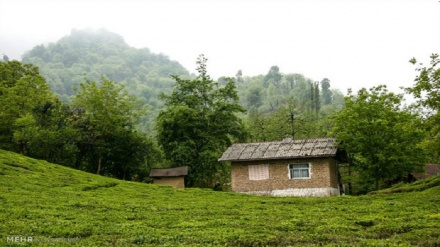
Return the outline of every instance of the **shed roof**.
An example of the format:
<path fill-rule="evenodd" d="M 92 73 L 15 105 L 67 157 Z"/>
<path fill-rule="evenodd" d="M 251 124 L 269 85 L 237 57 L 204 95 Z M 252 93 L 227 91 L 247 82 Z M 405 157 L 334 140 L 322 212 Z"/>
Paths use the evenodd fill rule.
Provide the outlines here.
<path fill-rule="evenodd" d="M 243 161 L 266 160 L 300 158 L 319 157 L 336 157 L 338 150 L 336 143 L 336 139 L 332 138 L 322 138 L 298 140 L 290 139 L 291 138 L 281 141 L 254 143 L 242 143 L 234 144 L 225 151 L 219 161 Z"/>
<path fill-rule="evenodd" d="M 150 173 L 150 177 L 173 177 L 184 176 L 188 175 L 188 167 L 186 166 L 182 166 L 184 167 L 169 168 L 151 169 Z"/>
<path fill-rule="evenodd" d="M 415 179 L 423 179 L 427 178 L 440 174 L 440 165 L 436 164 L 433 164 L 429 163 L 431 164 L 426 164 L 424 168 L 425 172 L 423 173 L 412 173 Z"/>

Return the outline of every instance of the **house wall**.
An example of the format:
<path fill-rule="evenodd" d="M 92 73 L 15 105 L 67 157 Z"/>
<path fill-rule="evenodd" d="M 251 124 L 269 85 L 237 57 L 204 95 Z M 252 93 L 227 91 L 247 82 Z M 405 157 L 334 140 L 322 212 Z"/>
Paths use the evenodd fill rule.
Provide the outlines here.
<path fill-rule="evenodd" d="M 283 196 L 326 196 L 339 195 L 337 163 L 334 159 L 326 158 L 317 158 L 315 159 L 297 159 L 287 160 L 265 161 L 239 162 L 233 162 L 231 165 L 231 180 L 232 190 L 237 192 L 262 195 Z M 311 163 L 311 178 L 293 179 L 289 179 L 289 170 L 288 165 L 294 163 Z M 269 179 L 261 180 L 249 180 L 248 165 L 258 165 L 260 164 L 269 164 Z"/>
<path fill-rule="evenodd" d="M 165 177 L 163 178 L 154 178 L 153 181 L 154 184 L 168 185 L 173 187 L 176 188 L 184 188 L 184 177 Z"/>

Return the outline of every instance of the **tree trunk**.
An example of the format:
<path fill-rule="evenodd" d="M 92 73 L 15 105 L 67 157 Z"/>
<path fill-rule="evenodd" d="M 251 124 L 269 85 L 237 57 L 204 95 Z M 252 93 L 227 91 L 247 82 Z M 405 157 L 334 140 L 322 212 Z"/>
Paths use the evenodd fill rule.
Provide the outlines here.
<path fill-rule="evenodd" d="M 349 195 L 352 195 L 352 184 L 351 180 L 352 176 L 351 169 L 351 162 L 350 160 L 348 167 L 348 175 L 350 179 L 349 180 L 348 185 L 348 189 Z"/>
<path fill-rule="evenodd" d="M 348 175 L 350 179 L 349 180 L 348 185 L 349 195 L 352 195 L 352 173 L 351 169 L 353 165 L 354 155 L 352 154 L 350 154 L 348 160 Z"/>
<path fill-rule="evenodd" d="M 123 170 L 123 178 L 121 179 L 126 180 L 126 175 L 127 167 L 124 167 Z"/>
<path fill-rule="evenodd" d="M 98 161 L 98 165 L 97 174 L 100 175 L 101 171 L 102 158 L 102 154 L 100 154 Z"/>

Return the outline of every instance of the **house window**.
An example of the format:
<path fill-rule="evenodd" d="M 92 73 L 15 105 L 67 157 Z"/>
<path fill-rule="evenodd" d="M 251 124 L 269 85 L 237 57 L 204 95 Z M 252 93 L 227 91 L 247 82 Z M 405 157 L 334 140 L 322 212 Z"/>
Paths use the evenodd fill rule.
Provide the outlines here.
<path fill-rule="evenodd" d="M 310 178 L 310 169 L 311 165 L 308 163 L 301 163 L 299 164 L 289 164 L 289 178 L 292 179 L 299 179 Z"/>
<path fill-rule="evenodd" d="M 262 180 L 269 179 L 269 165 L 267 164 L 263 164 L 261 165 L 250 165 L 248 166 L 249 176 L 249 180 Z"/>

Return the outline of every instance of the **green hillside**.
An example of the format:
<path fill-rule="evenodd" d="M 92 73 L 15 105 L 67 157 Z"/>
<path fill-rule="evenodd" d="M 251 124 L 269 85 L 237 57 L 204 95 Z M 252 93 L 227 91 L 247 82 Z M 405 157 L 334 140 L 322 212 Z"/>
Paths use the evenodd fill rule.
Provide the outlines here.
<path fill-rule="evenodd" d="M 103 76 L 110 80 L 123 84 L 128 92 L 138 97 L 149 106 L 150 114 L 143 124 L 144 130 L 151 130 L 160 102 L 158 95 L 171 92 L 175 82 L 170 75 L 189 76 L 189 72 L 178 62 L 170 60 L 166 55 L 153 53 L 147 48 L 138 49 L 128 45 L 121 36 L 104 29 L 94 30 L 72 30 L 70 35 L 62 38 L 55 43 L 36 46 L 23 55 L 22 62 L 32 64 L 39 67 L 41 73 L 45 78 L 52 91 L 59 95 L 62 100 L 69 102 L 69 97 L 77 93 L 73 90 L 86 80 L 97 81 Z"/>
<path fill-rule="evenodd" d="M 176 190 L 169 187 L 129 182 L 98 176 L 0 150 L 0 246 L 21 246 L 26 242 L 16 243 L 15 240 L 32 240 L 30 245 L 41 246 L 242 246 L 432 246 L 440 246 L 440 187 L 435 183 L 416 192 L 370 195 L 358 197 L 347 196 L 328 198 L 278 198 L 253 196 L 199 189 Z"/>
<path fill-rule="evenodd" d="M 23 56 L 22 63 L 30 63 L 39 67 L 41 72 L 54 92 L 66 98 L 76 93 L 72 90 L 87 78 L 96 82 L 103 75 L 113 81 L 121 82 L 126 85 L 128 90 L 148 100 L 154 95 L 171 89 L 175 83 L 169 75 L 189 75 L 188 71 L 176 61 L 171 61 L 166 55 L 153 53 L 147 48 L 137 49 L 128 45 L 121 36 L 104 29 L 90 30 L 72 30 L 70 35 L 62 38 L 55 43 L 51 43 L 47 45 L 40 45 L 33 48 Z"/>

